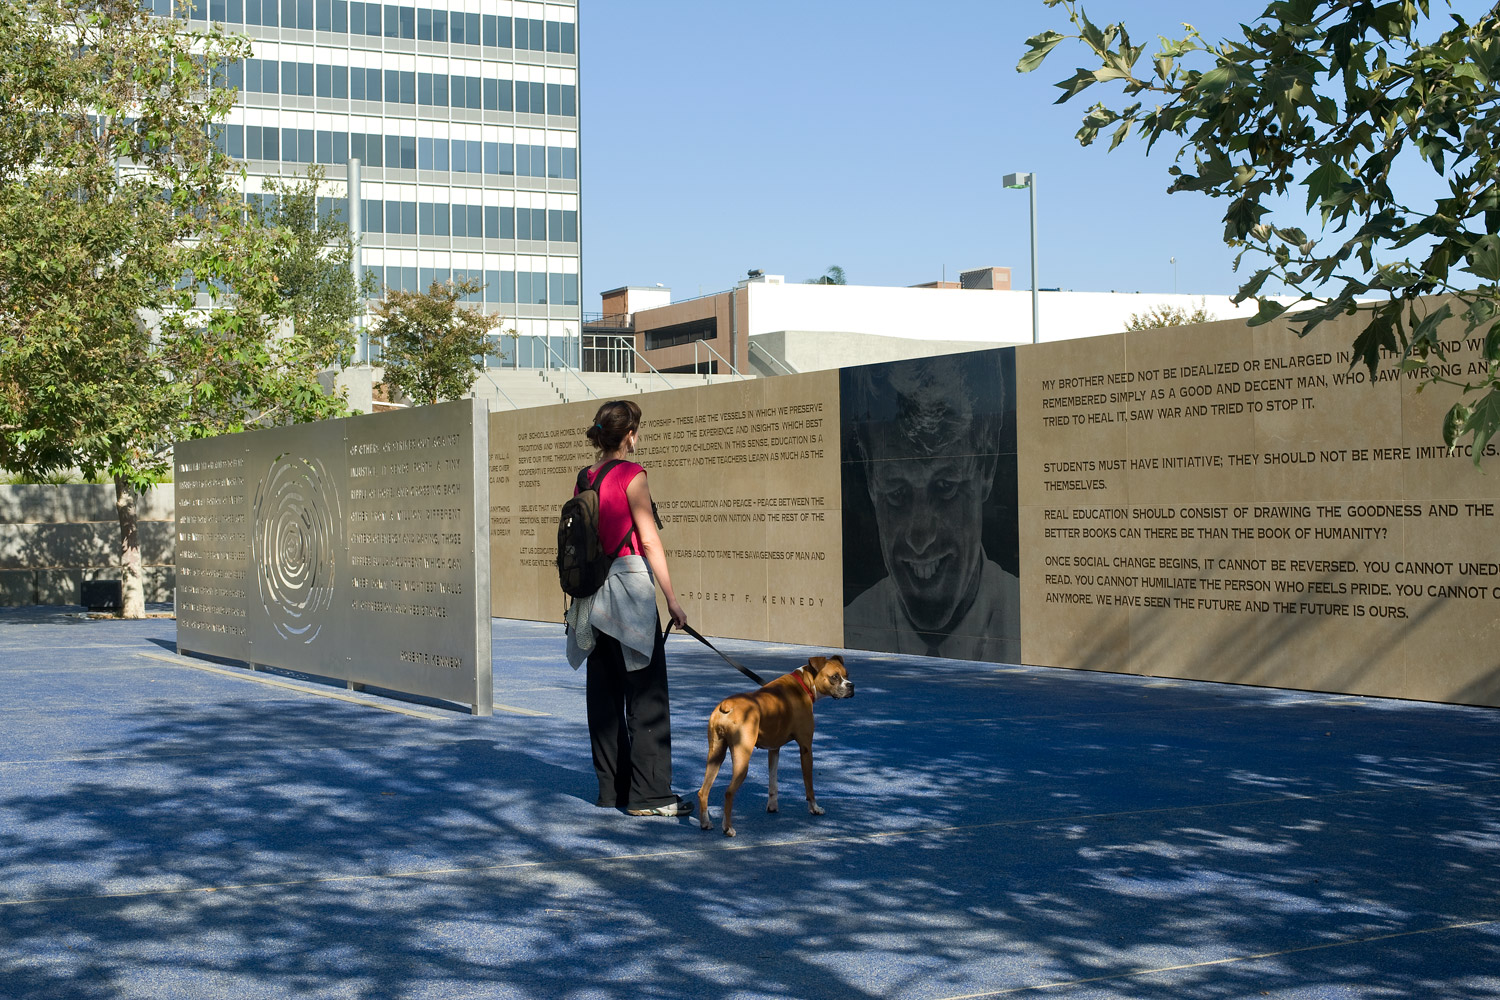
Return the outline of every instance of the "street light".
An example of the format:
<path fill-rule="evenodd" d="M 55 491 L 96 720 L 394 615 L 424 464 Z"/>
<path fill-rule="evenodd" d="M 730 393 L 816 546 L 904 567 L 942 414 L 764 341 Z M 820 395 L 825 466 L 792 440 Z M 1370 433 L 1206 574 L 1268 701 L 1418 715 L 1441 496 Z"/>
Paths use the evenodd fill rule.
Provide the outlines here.
<path fill-rule="evenodd" d="M 1030 189 L 1031 278 L 1032 286 L 1033 343 L 1039 343 L 1039 289 L 1037 271 L 1037 253 L 1036 190 L 1035 173 L 1012 173 L 1004 176 L 1003 185 L 1010 189 Z"/>

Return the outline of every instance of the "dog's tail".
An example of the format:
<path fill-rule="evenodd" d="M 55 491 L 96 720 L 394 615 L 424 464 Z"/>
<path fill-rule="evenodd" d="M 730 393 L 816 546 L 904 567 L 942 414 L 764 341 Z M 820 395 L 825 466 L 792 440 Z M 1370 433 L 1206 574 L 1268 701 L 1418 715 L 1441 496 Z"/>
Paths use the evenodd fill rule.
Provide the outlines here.
<path fill-rule="evenodd" d="M 720 702 L 708 720 L 708 727 L 711 741 L 725 738 L 734 727 L 733 719 L 734 703 L 734 698 L 727 698 Z"/>

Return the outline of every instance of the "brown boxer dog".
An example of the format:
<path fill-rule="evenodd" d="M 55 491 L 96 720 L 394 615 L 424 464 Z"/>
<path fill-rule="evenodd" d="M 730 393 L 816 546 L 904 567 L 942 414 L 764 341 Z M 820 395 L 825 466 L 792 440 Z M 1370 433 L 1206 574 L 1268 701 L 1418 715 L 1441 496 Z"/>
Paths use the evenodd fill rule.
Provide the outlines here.
<path fill-rule="evenodd" d="M 736 694 L 722 700 L 711 715 L 708 727 L 708 757 L 704 781 L 698 795 L 700 826 L 705 830 L 713 828 L 707 799 L 727 752 L 732 753 L 732 778 L 725 795 L 723 821 L 724 834 L 733 838 L 732 811 L 734 798 L 746 776 L 754 747 L 767 749 L 769 772 L 768 812 L 778 812 L 777 769 L 780 747 L 794 740 L 799 746 L 806 796 L 811 815 L 821 815 L 825 812 L 815 801 L 812 776 L 812 743 L 814 731 L 813 705 L 819 697 L 850 698 L 855 694 L 841 655 L 813 657 L 806 664 L 752 692 Z"/>

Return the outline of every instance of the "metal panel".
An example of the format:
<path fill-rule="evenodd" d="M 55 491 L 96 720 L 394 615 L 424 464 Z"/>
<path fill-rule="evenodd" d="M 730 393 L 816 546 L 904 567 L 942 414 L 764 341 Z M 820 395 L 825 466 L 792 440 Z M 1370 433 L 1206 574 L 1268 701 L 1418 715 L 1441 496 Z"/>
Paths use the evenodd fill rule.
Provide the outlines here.
<path fill-rule="evenodd" d="M 467 703 L 487 715 L 492 705 L 488 550 L 475 557 L 488 511 L 488 424 L 481 402 L 467 401 L 181 443 L 177 447 L 179 559 L 178 620 L 179 650 L 209 653 Z"/>
<path fill-rule="evenodd" d="M 175 451 L 176 583 L 175 606 L 179 649 L 243 659 L 249 659 L 247 617 L 249 570 L 249 502 L 246 495 L 246 441 L 250 435 L 243 434 L 211 439 L 177 443 Z"/>
<path fill-rule="evenodd" d="M 347 678 L 348 648 L 339 638 L 349 633 L 348 500 L 348 464 L 342 445 L 352 419 L 278 428 L 244 435 L 247 448 L 248 555 L 246 620 L 250 661 Z"/>

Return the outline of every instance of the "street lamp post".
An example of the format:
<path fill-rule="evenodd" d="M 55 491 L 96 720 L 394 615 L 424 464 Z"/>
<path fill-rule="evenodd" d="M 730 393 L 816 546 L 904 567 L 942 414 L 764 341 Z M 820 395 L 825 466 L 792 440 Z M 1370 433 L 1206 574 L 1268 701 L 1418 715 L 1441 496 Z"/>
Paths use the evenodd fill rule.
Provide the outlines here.
<path fill-rule="evenodd" d="M 1031 278 L 1032 288 L 1033 343 L 1039 343 L 1039 288 L 1037 268 L 1038 246 L 1037 233 L 1036 185 L 1034 172 L 1007 174 L 1003 179 L 1003 186 L 1012 189 L 1029 189 L 1030 193 Z"/>
<path fill-rule="evenodd" d="M 363 212 L 361 180 L 361 161 L 357 158 L 350 158 L 347 165 L 348 177 L 346 194 L 348 223 L 352 250 L 350 263 L 356 297 L 357 309 L 354 321 L 356 332 L 356 356 L 363 355 L 363 365 L 370 366 L 370 355 L 367 334 L 363 320 L 366 304 L 363 288 Z"/>

